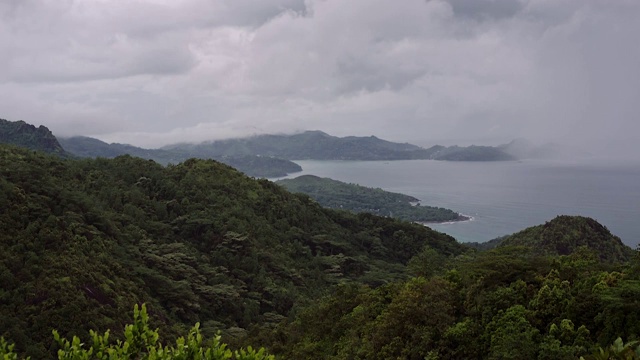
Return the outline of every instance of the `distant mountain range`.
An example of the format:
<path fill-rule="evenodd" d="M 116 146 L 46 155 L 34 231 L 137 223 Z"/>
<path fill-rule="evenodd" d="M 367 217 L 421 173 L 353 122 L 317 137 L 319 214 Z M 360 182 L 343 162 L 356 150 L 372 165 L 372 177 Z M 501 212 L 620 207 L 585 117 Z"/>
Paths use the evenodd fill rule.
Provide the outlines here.
<path fill-rule="evenodd" d="M 424 159 L 452 161 L 493 161 L 516 160 L 515 157 L 497 147 L 479 146 L 460 147 L 456 146 L 447 147 L 438 145 L 426 149 L 412 144 L 390 142 L 373 136 L 367 137 L 358 137 L 354 136 L 342 137 L 332 136 L 321 131 L 307 131 L 302 133 L 290 135 L 261 135 L 245 138 L 221 140 L 196 144 L 177 144 L 163 147 L 168 150 L 177 150 L 189 153 L 196 157 L 210 157 L 224 155 L 259 155 L 294 160 L 401 160 Z"/>
<path fill-rule="evenodd" d="M 198 157 L 186 151 L 155 149 L 146 149 L 124 144 L 109 144 L 94 138 L 80 136 L 69 138 L 56 138 L 48 128 L 44 126 L 36 127 L 23 121 L 11 122 L 0 118 L 0 143 L 9 144 L 34 150 L 57 155 L 63 157 L 94 157 L 112 158 L 122 155 L 129 155 L 146 159 L 150 159 L 164 165 L 171 163 L 177 164 L 193 157 Z M 287 160 L 248 154 L 241 155 L 202 156 L 201 158 L 211 158 L 233 167 L 250 176 L 259 177 L 278 177 L 303 170 L 299 165 Z"/>
<path fill-rule="evenodd" d="M 256 177 L 279 177 L 300 171 L 301 167 L 291 160 L 412 160 L 423 159 L 447 161 L 506 161 L 527 158 L 547 158 L 558 152 L 559 146 L 549 144 L 539 147 L 521 139 L 500 146 L 445 146 L 437 145 L 427 148 L 407 143 L 395 143 L 372 136 L 366 137 L 349 136 L 345 137 L 332 136 L 321 131 L 311 131 L 290 135 L 261 135 L 243 138 L 220 140 L 195 144 L 177 144 L 166 146 L 160 149 L 146 149 L 124 144 L 113 143 L 109 144 L 94 138 L 80 136 L 58 139 L 44 126 L 36 127 L 22 121 L 14 122 L 0 119 L 0 142 L 12 144 L 63 156 L 94 157 L 111 158 L 125 154 L 152 160 L 164 165 L 171 163 L 176 164 L 191 158 L 213 159 L 234 167 L 248 175 Z"/>
<path fill-rule="evenodd" d="M 150 159 L 164 165 L 171 163 L 176 164 L 191 158 L 213 159 L 231 166 L 250 176 L 259 177 L 280 177 L 303 170 L 299 165 L 287 160 L 265 156 L 246 154 L 231 155 L 221 154 L 214 155 L 206 154 L 197 154 L 177 148 L 173 149 L 146 149 L 124 144 L 113 143 L 109 144 L 94 138 L 80 137 L 62 138 L 58 140 L 68 152 L 80 157 L 98 157 L 111 158 L 125 154 L 146 159 Z"/>

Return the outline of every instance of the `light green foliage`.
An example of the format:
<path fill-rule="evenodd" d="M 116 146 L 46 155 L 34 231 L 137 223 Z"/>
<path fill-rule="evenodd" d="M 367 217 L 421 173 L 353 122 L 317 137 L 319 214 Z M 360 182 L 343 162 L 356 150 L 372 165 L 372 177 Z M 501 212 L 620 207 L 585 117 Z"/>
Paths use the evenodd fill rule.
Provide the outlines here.
<path fill-rule="evenodd" d="M 17 360 L 19 355 L 14 352 L 15 344 L 10 344 L 3 338 L 5 337 L 0 337 L 0 360 Z"/>
<path fill-rule="evenodd" d="M 57 358 L 61 360 L 123 360 L 127 359 L 152 360 L 224 360 L 230 359 L 245 360 L 275 360 L 275 356 L 267 354 L 264 348 L 256 350 L 251 347 L 234 351 L 229 350 L 226 344 L 222 343 L 219 335 L 215 336 L 208 346 L 204 341 L 197 324 L 189 331 L 187 338 L 179 337 L 176 341 L 174 346 L 164 346 L 158 341 L 159 337 L 158 330 L 152 330 L 148 324 L 149 318 L 144 303 L 140 310 L 136 304 L 134 311 L 134 323 L 125 326 L 124 339 L 113 342 L 109 341 L 110 334 L 108 330 L 102 335 L 90 330 L 92 341 L 89 346 L 82 343 L 79 337 L 75 336 L 70 340 L 61 337 L 57 331 L 53 331 L 54 339 L 60 348 L 57 352 Z M 17 360 L 18 356 L 13 350 L 14 345 L 8 345 L 4 338 L 0 338 L 0 360 Z"/>
<path fill-rule="evenodd" d="M 532 326 L 527 319 L 526 309 L 520 305 L 516 305 L 497 315 L 487 327 L 487 331 L 489 331 L 490 343 L 489 354 L 488 359 L 534 359 L 537 353 L 537 338 L 540 332 Z"/>
<path fill-rule="evenodd" d="M 555 324 L 551 324 L 548 334 L 545 335 L 540 345 L 540 351 L 538 357 L 539 360 L 569 359 L 573 359 L 588 352 L 591 343 L 589 337 L 589 330 L 583 325 L 576 330 L 572 321 L 568 319 L 563 319 L 559 326 Z"/>
<path fill-rule="evenodd" d="M 582 360 L 636 360 L 640 359 L 640 345 L 638 345 L 638 341 L 633 341 L 625 343 L 621 338 L 617 338 L 608 348 L 604 349 L 601 347 L 595 352 L 588 356 L 579 358 Z"/>

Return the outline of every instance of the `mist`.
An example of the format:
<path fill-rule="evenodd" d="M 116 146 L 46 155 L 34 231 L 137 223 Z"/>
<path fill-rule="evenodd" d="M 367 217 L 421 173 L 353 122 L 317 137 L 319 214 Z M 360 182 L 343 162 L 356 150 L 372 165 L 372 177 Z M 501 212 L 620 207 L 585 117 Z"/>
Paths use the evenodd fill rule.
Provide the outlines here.
<path fill-rule="evenodd" d="M 424 144 L 497 145 L 522 137 L 537 143 L 554 142 L 603 156 L 632 158 L 639 152 L 640 89 L 639 2 L 632 0 L 599 1 L 595 0 L 550 1 L 546 0 L 410 0 L 398 3 L 379 0 L 327 1 L 312 0 L 218 1 L 193 0 L 175 1 L 151 0 L 117 1 L 72 0 L 55 2 L 4 1 L 0 5 L 0 100 L 3 118 L 47 126 L 58 136 L 88 135 L 102 140 L 152 148 L 179 142 L 195 142 L 268 133 L 290 133 L 316 129 L 338 136 L 377 136 L 388 140 Z"/>

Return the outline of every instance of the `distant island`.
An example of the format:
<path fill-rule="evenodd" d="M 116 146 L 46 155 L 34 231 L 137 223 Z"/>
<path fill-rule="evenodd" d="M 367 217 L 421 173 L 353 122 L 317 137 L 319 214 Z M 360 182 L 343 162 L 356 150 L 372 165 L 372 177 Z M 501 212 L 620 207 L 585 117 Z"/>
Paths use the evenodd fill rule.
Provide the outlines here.
<path fill-rule="evenodd" d="M 235 156 L 240 155 L 258 155 L 293 160 L 419 160 L 468 161 L 500 161 L 517 160 L 517 158 L 499 147 L 481 146 L 470 146 L 466 147 L 452 146 L 448 147 L 436 145 L 426 149 L 409 143 L 395 143 L 372 136 L 366 137 L 358 137 L 354 136 L 342 137 L 332 136 L 321 131 L 306 131 L 298 134 L 286 135 L 260 135 L 243 138 L 220 140 L 195 144 L 177 144 L 164 147 L 164 150 L 178 151 L 191 154 L 195 157 Z"/>
<path fill-rule="evenodd" d="M 322 178 L 311 175 L 305 175 L 292 179 L 284 179 L 275 182 L 292 192 L 307 194 L 324 207 L 345 210 L 357 213 L 365 212 L 415 222 L 429 223 L 434 222 L 465 221 L 471 218 L 448 209 L 428 206 L 421 206 L 417 198 L 403 194 L 390 192 L 377 188 L 370 188 L 354 184 L 350 184 L 328 178 Z"/>

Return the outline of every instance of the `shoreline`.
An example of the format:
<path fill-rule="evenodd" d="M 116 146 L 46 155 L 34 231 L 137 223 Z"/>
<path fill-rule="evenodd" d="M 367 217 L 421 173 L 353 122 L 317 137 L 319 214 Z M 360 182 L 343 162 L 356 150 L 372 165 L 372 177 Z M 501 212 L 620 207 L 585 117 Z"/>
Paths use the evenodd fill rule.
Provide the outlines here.
<path fill-rule="evenodd" d="M 459 217 L 462 217 L 463 219 L 452 220 L 442 221 L 435 221 L 425 222 L 421 221 L 415 223 L 418 223 L 426 226 L 430 224 L 437 224 L 441 225 L 454 224 L 463 222 L 467 222 L 474 221 L 475 217 L 469 215 L 461 214 L 463 213 L 458 213 Z"/>

